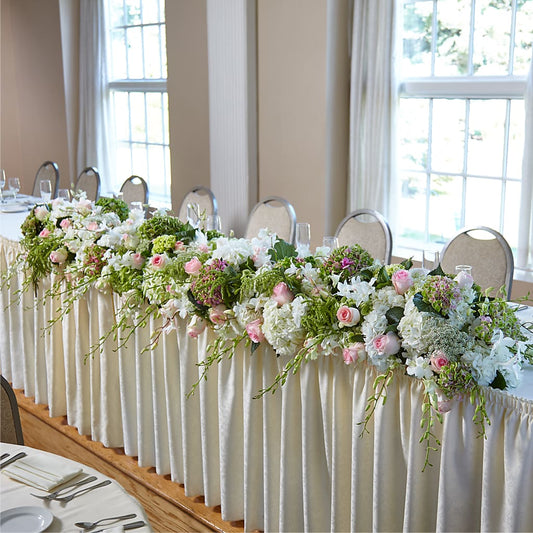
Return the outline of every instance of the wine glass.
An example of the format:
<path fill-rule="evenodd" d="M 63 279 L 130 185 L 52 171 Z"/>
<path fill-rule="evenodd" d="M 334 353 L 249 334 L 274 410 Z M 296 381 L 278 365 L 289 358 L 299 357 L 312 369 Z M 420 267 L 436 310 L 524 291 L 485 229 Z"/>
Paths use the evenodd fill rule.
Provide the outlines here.
<path fill-rule="evenodd" d="M 422 260 L 422 268 L 428 272 L 429 272 L 437 268 L 440 263 L 440 256 L 438 251 L 428 250 L 424 250 Z"/>
<path fill-rule="evenodd" d="M 206 219 L 206 230 L 210 230 L 214 231 L 221 232 L 221 220 L 220 216 L 216 215 L 208 215 Z"/>
<path fill-rule="evenodd" d="M 59 189 L 58 192 L 58 198 L 62 199 L 65 201 L 70 201 L 70 190 L 68 189 Z"/>
<path fill-rule="evenodd" d="M 3 169 L 1 169 L 0 176 L 0 203 L 2 203 L 4 202 L 3 193 L 3 188 L 5 185 L 5 170 Z"/>
<path fill-rule="evenodd" d="M 51 199 L 52 194 L 52 190 L 51 181 L 49 180 L 41 180 L 40 183 L 40 189 L 41 199 L 42 199 L 44 203 L 49 203 Z"/>
<path fill-rule="evenodd" d="M 10 177 L 8 181 L 9 190 L 12 191 L 14 200 L 16 200 L 17 196 L 17 194 L 20 190 L 20 181 L 18 177 Z"/>
<path fill-rule="evenodd" d="M 296 230 L 296 235 L 295 240 L 296 244 L 296 248 L 300 256 L 304 256 L 309 254 L 310 246 L 310 223 L 297 223 Z"/>

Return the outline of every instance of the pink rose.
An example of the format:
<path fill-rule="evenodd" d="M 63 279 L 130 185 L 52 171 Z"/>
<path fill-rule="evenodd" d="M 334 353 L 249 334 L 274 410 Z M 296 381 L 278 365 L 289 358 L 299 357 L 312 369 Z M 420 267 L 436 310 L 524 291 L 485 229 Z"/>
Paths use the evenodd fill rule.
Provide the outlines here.
<path fill-rule="evenodd" d="M 412 286 L 414 282 L 412 278 L 411 273 L 406 270 L 402 269 L 393 273 L 392 277 L 391 277 L 393 285 L 397 293 L 398 294 L 402 295 Z"/>
<path fill-rule="evenodd" d="M 51 252 L 49 257 L 51 262 L 55 263 L 60 264 L 65 262 L 68 256 L 68 252 L 63 248 L 62 249 L 56 250 Z"/>
<path fill-rule="evenodd" d="M 460 271 L 456 276 L 455 279 L 460 289 L 467 288 L 467 289 L 472 287 L 473 283 L 473 277 L 468 273 L 464 271 Z"/>
<path fill-rule="evenodd" d="M 384 355 L 388 356 L 393 355 L 399 352 L 400 348 L 400 342 L 398 336 L 392 332 L 389 332 L 385 335 L 380 335 L 373 339 L 373 346 L 377 351 L 379 355 Z"/>
<path fill-rule="evenodd" d="M 47 228 L 45 228 L 39 233 L 39 237 L 43 238 L 47 238 L 51 233 Z"/>
<path fill-rule="evenodd" d="M 355 363 L 359 358 L 363 358 L 366 356 L 365 345 L 361 342 L 357 342 L 343 350 L 343 358 L 345 363 L 348 364 Z"/>
<path fill-rule="evenodd" d="M 349 327 L 357 324 L 360 320 L 360 313 L 357 308 L 349 307 L 345 305 L 338 308 L 336 315 L 341 327 L 345 326 Z"/>
<path fill-rule="evenodd" d="M 446 356 L 441 350 L 437 350 L 431 355 L 430 359 L 431 367 L 436 373 L 440 373 L 443 367 L 447 365 L 449 361 Z"/>
<path fill-rule="evenodd" d="M 152 267 L 158 270 L 163 268 L 165 266 L 166 262 L 167 261 L 165 256 L 161 254 L 155 254 L 151 259 L 151 263 Z"/>
<path fill-rule="evenodd" d="M 285 282 L 280 282 L 274 287 L 273 292 L 271 298 L 277 302 L 278 306 L 284 305 L 284 304 L 292 302 L 294 300 L 294 296 L 287 286 Z"/>
<path fill-rule="evenodd" d="M 215 324 L 223 324 L 227 318 L 224 311 L 228 310 L 224 304 L 219 304 L 209 310 L 209 317 L 211 321 Z"/>
<path fill-rule="evenodd" d="M 246 330 L 249 337 L 254 343 L 258 343 L 262 342 L 265 338 L 264 334 L 263 334 L 261 326 L 263 322 L 263 318 L 259 318 L 255 320 L 250 322 L 246 326 Z"/>
<path fill-rule="evenodd" d="M 184 269 L 187 274 L 192 275 L 197 275 L 200 270 L 202 266 L 202 264 L 198 258 L 197 257 L 193 257 L 193 258 L 184 264 Z"/>
<path fill-rule="evenodd" d="M 79 200 L 76 207 L 78 212 L 82 214 L 87 214 L 90 212 L 91 208 L 91 201 L 87 199 L 83 199 Z"/>
<path fill-rule="evenodd" d="M 206 253 L 209 251 L 207 244 L 203 243 L 201 243 L 198 247 L 201 252 Z"/>
<path fill-rule="evenodd" d="M 174 249 L 177 251 L 185 249 L 185 246 L 183 242 L 181 241 L 177 241 L 175 244 Z"/>
<path fill-rule="evenodd" d="M 142 255 L 141 253 L 137 252 L 133 254 L 132 255 L 132 263 L 134 268 L 139 269 L 144 265 L 145 259 Z"/>
<path fill-rule="evenodd" d="M 90 231 L 97 231 L 99 228 L 98 222 L 92 221 L 87 225 L 87 229 Z"/>
<path fill-rule="evenodd" d="M 189 336 L 193 338 L 197 338 L 205 329 L 208 323 L 203 319 L 196 316 L 187 327 L 187 332 Z"/>
<path fill-rule="evenodd" d="M 71 220 L 67 218 L 64 219 L 60 221 L 60 227 L 64 230 L 65 230 L 71 227 Z"/>

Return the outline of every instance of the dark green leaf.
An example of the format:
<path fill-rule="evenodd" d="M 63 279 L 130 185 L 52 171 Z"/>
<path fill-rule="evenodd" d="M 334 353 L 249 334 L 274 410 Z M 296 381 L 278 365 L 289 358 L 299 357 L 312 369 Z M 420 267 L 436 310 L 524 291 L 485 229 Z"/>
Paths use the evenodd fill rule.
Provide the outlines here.
<path fill-rule="evenodd" d="M 505 390 L 507 386 L 506 380 L 505 379 L 501 372 L 498 370 L 496 374 L 496 376 L 490 385 L 490 387 L 496 389 Z"/>
<path fill-rule="evenodd" d="M 275 243 L 274 247 L 269 250 L 269 255 L 273 261 L 279 261 L 287 257 L 296 257 L 297 253 L 295 247 L 285 241 L 280 239 Z"/>
<path fill-rule="evenodd" d="M 413 298 L 413 302 L 418 310 L 421 312 L 426 312 L 440 316 L 441 316 L 431 305 L 423 300 L 423 297 L 421 293 L 417 293 Z"/>
<path fill-rule="evenodd" d="M 428 273 L 429 276 L 444 276 L 446 275 L 444 271 L 442 269 L 440 263 L 439 264 L 434 270 L 433 270 Z"/>
<path fill-rule="evenodd" d="M 252 341 L 251 346 L 251 354 L 253 354 L 257 349 L 260 345 L 260 343 L 257 343 Z"/>

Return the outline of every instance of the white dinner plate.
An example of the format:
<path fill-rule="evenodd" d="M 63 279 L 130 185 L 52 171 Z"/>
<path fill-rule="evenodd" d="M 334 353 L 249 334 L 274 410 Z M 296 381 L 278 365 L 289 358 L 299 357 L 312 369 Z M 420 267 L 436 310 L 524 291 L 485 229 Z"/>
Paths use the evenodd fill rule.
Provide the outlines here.
<path fill-rule="evenodd" d="M 10 509 L 0 512 L 0 531 L 12 532 L 15 533 L 21 532 L 30 533 L 38 533 L 44 531 L 53 521 L 53 514 L 48 510 L 40 507 L 28 506 L 23 506 Z"/>
<path fill-rule="evenodd" d="M 10 213 L 16 213 L 26 211 L 28 210 L 28 206 L 24 204 L 18 203 L 11 203 L 13 204 L 8 204 L 0 205 L 0 210 L 1 212 Z"/>

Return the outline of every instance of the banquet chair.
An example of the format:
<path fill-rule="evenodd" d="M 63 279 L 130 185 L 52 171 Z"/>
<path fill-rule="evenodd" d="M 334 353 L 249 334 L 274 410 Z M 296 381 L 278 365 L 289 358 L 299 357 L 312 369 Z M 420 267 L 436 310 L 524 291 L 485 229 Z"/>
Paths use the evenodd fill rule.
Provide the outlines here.
<path fill-rule="evenodd" d="M 52 198 L 56 198 L 58 190 L 59 184 L 59 169 L 57 163 L 50 161 L 46 161 L 38 168 L 35 178 L 32 192 L 32 196 L 37 197 L 41 197 L 40 186 L 40 182 L 44 180 L 50 180 L 52 187 Z"/>
<path fill-rule="evenodd" d="M 141 202 L 143 205 L 148 204 L 149 198 L 149 193 L 148 186 L 145 180 L 141 176 L 132 175 L 125 180 L 120 189 L 124 202 L 130 206 L 132 202 Z"/>
<path fill-rule="evenodd" d="M 294 242 L 296 227 L 296 213 L 291 203 L 284 199 L 276 196 L 272 196 L 264 199 L 256 204 L 252 210 L 249 216 L 245 234 L 245 238 L 249 239 L 256 236 L 261 228 L 265 228 L 273 232 L 282 239 L 292 244 Z"/>
<path fill-rule="evenodd" d="M 205 213 L 206 216 L 213 215 L 218 215 L 218 207 L 216 199 L 213 193 L 209 188 L 202 186 L 195 186 L 185 195 L 181 203 L 178 214 L 178 218 L 183 222 L 187 222 L 187 208 L 188 204 L 195 203 L 199 205 L 201 215 Z"/>
<path fill-rule="evenodd" d="M 354 211 L 347 216 L 342 220 L 337 228 L 335 235 L 338 238 L 339 246 L 357 244 L 369 252 L 374 258 L 379 260 L 384 264 L 390 264 L 392 253 L 392 234 L 389 225 L 383 216 L 376 210 L 363 208 Z"/>
<path fill-rule="evenodd" d="M 75 192 L 85 191 L 87 199 L 94 201 L 98 200 L 100 193 L 101 182 L 98 170 L 94 167 L 87 167 L 79 174 L 74 187 Z"/>
<path fill-rule="evenodd" d="M 508 300 L 511 294 L 514 266 L 512 251 L 508 243 L 500 233 L 488 227 L 479 226 L 461 229 L 455 236 L 446 243 L 441 252 L 441 267 L 446 273 L 455 274 L 455 267 L 460 264 L 470 265 L 472 269 L 472 275 L 476 283 L 484 290 L 492 288 L 497 291 L 504 286 Z"/>
<path fill-rule="evenodd" d="M 13 390 L 10 384 L 4 377 L 0 375 L 1 385 L 1 399 L 0 406 L 1 410 L 0 441 L 6 443 L 24 445 L 22 428 L 17 400 Z"/>

